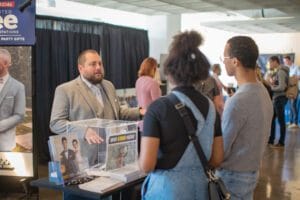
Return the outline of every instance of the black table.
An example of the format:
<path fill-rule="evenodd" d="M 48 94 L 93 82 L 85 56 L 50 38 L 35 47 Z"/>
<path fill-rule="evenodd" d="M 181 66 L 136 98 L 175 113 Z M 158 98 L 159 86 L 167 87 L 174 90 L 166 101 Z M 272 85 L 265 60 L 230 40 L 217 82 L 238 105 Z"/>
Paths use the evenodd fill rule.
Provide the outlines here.
<path fill-rule="evenodd" d="M 55 183 L 49 182 L 48 177 L 44 178 L 41 178 L 30 182 L 30 185 L 36 187 L 49 189 L 54 190 L 59 190 L 63 192 L 68 192 L 82 197 L 83 198 L 97 198 L 99 199 L 107 197 L 112 195 L 112 200 L 128 199 L 128 191 L 133 190 L 135 186 L 140 186 L 144 180 L 144 177 L 131 182 L 125 184 L 119 187 L 113 189 L 107 192 L 103 193 L 102 194 L 80 189 L 77 185 L 66 186 L 62 185 L 56 185 Z"/>

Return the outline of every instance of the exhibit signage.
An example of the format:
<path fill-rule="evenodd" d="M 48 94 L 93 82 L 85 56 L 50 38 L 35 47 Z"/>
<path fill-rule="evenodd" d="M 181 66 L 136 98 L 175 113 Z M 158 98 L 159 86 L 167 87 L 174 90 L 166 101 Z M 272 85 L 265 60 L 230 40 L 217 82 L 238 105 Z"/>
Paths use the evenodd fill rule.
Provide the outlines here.
<path fill-rule="evenodd" d="M 14 0 L 16 1 L 8 0 L 4 1 L 0 0 L 0 45 L 34 45 L 35 41 L 35 0 Z"/>

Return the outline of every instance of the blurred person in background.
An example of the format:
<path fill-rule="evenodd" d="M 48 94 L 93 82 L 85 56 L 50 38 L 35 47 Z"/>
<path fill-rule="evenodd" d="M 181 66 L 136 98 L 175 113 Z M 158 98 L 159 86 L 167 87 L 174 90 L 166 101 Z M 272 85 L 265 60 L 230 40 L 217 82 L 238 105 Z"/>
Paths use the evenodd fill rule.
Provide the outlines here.
<path fill-rule="evenodd" d="M 161 92 L 159 83 L 154 79 L 157 69 L 157 64 L 158 66 L 156 59 L 152 58 L 153 57 L 149 57 L 145 59 L 144 59 L 142 63 L 138 72 L 138 78 L 135 85 L 137 101 L 139 107 L 144 109 L 146 110 L 151 103 L 155 100 L 161 96 Z M 143 128 L 142 121 L 139 125 L 140 131 L 142 131 L 142 126 Z"/>
<path fill-rule="evenodd" d="M 199 81 L 195 84 L 194 85 L 195 89 L 197 90 L 211 99 L 213 102 L 217 111 L 221 117 L 223 112 L 224 106 L 224 98 L 220 91 L 216 81 L 213 77 L 209 75 L 207 79 Z"/>
<path fill-rule="evenodd" d="M 155 75 L 157 70 L 157 62 L 154 58 L 150 57 L 149 57 L 145 59 L 144 59 L 142 63 L 138 72 L 138 78 L 135 85 L 137 98 L 138 106 L 147 109 L 148 106 L 155 100 L 161 96 L 161 91 L 159 85 L 159 84 L 154 78 Z"/>
<path fill-rule="evenodd" d="M 298 93 L 294 96 L 288 97 L 288 100 L 290 104 L 290 125 L 287 127 L 290 128 L 298 128 L 298 111 L 299 109 L 297 104 L 299 91 Z M 295 82 L 295 84 L 299 85 L 298 83 L 300 79 L 300 68 L 294 64 L 289 55 L 285 55 L 283 59 L 285 65 L 289 67 L 289 77 L 296 79 L 292 82 Z M 297 89 L 299 90 L 299 88 Z"/>
<path fill-rule="evenodd" d="M 212 70 L 213 74 L 212 75 L 215 80 L 216 80 L 217 84 L 218 87 L 220 92 L 220 95 L 224 100 L 223 89 L 226 91 L 227 91 L 227 87 L 223 84 L 219 78 L 219 75 L 220 77 L 222 71 L 221 70 L 220 64 L 213 64 L 212 66 Z"/>
<path fill-rule="evenodd" d="M 272 99 L 272 97 L 273 93 L 269 82 L 264 79 L 262 74 L 261 69 L 259 65 L 256 65 L 256 70 L 257 80 L 261 82 L 265 87 L 266 88 L 271 99 Z"/>
<path fill-rule="evenodd" d="M 270 78 L 269 82 L 271 83 L 271 88 L 273 93 L 273 97 L 272 97 L 275 116 L 274 116 L 272 121 L 271 132 L 268 143 L 273 147 L 277 148 L 284 147 L 285 143 L 286 128 L 285 119 L 285 106 L 287 102 L 286 91 L 286 90 L 288 86 L 289 72 L 289 68 L 286 66 L 281 65 L 278 56 L 272 56 L 269 58 L 270 70 L 275 72 Z M 277 117 L 279 123 L 280 129 L 280 138 L 277 144 L 274 145 L 275 136 L 276 128 L 276 119 Z"/>

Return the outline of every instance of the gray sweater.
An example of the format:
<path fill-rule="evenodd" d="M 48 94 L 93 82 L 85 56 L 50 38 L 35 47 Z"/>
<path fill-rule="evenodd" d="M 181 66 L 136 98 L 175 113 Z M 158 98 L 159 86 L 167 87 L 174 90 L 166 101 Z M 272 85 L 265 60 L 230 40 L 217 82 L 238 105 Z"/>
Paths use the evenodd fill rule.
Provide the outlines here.
<path fill-rule="evenodd" d="M 222 120 L 222 127 L 224 143 L 225 156 L 221 168 L 228 170 L 243 172 L 256 171 L 259 169 L 260 164 L 270 131 L 273 112 L 273 107 L 267 91 L 261 83 L 248 83 L 240 86 L 236 93 L 225 102 L 225 105 Z"/>
<path fill-rule="evenodd" d="M 289 72 L 289 68 L 286 66 L 279 66 L 277 73 L 276 73 L 274 78 L 275 80 L 275 85 L 272 86 L 273 96 L 273 100 L 280 96 L 285 96 L 285 92 L 287 88 L 288 84 Z"/>

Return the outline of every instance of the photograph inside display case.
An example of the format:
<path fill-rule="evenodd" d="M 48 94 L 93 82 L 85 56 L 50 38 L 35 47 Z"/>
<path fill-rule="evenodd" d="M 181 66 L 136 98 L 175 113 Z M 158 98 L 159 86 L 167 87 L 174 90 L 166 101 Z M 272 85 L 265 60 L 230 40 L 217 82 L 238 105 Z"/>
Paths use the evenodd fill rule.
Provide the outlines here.
<path fill-rule="evenodd" d="M 136 151 L 137 143 L 137 133 L 135 132 L 123 132 L 123 133 L 116 134 L 118 133 L 112 134 L 110 135 L 107 140 L 106 158 L 105 167 L 106 170 L 112 170 L 123 167 L 126 165 L 133 163 L 137 160 L 137 149 Z"/>
<path fill-rule="evenodd" d="M 1 140 L 0 145 L 0 176 L 20 176 L 29 177 L 33 176 L 32 129 L 32 95 L 31 91 L 32 87 L 31 82 L 31 47 L 19 46 L 1 46 L 0 48 L 8 51 L 11 56 L 11 64 L 8 68 L 10 78 L 7 78 L 0 92 L 0 126 L 1 124 L 0 133 Z M 19 82 L 24 87 L 17 87 L 11 82 L 12 78 L 16 80 L 14 83 Z M 23 90 L 17 94 L 19 96 L 14 96 L 18 89 Z M 1 62 L 0 69 L 1 71 L 3 67 Z"/>
<path fill-rule="evenodd" d="M 52 161 L 59 161 L 60 163 L 60 169 L 64 179 L 68 179 L 77 176 L 75 175 L 80 175 L 85 169 L 89 168 L 89 165 L 87 156 L 81 153 L 81 147 L 80 143 L 81 143 L 76 134 L 69 134 L 65 133 L 65 134 L 56 135 L 54 136 L 50 136 L 49 141 L 49 149 Z"/>
<path fill-rule="evenodd" d="M 98 171 L 107 171 L 117 169 L 135 163 L 138 157 L 137 148 L 137 122 L 132 121 L 97 119 L 82 120 L 71 122 L 67 124 L 67 132 L 63 134 L 52 136 L 49 139 L 49 149 L 52 161 L 60 161 L 60 167 L 64 180 L 68 180 L 72 178 L 84 175 L 88 170 L 92 169 Z M 104 141 L 100 144 L 88 144 L 86 140 L 83 139 L 83 136 L 87 130 L 96 132 Z"/>

